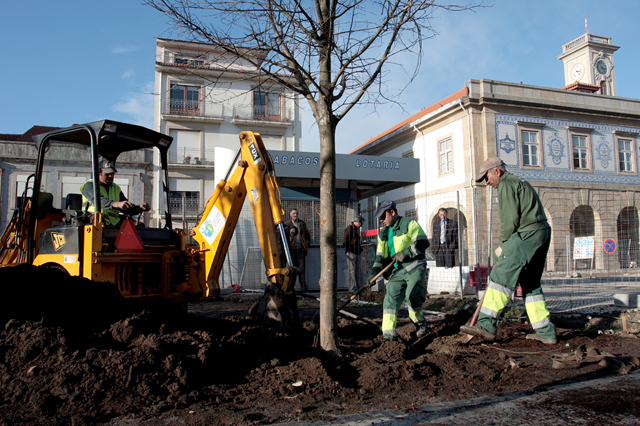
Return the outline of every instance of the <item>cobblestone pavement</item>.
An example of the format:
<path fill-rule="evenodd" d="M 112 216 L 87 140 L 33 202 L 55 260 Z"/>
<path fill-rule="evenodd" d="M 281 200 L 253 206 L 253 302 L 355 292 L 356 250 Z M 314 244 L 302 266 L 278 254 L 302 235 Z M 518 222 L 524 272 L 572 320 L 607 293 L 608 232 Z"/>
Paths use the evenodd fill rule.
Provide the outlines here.
<path fill-rule="evenodd" d="M 612 277 L 610 278 L 586 279 L 570 279 L 544 280 L 542 285 L 549 310 L 555 313 L 563 312 L 574 313 L 619 312 L 629 308 L 615 306 L 613 295 L 623 293 L 640 293 L 640 282 L 628 280 L 627 277 Z"/>
<path fill-rule="evenodd" d="M 553 426 L 598 424 L 599 425 L 639 425 L 640 419 L 624 415 L 610 416 L 604 415 L 596 409 L 585 409 L 584 407 L 560 406 L 548 402 L 562 399 L 563 394 L 577 390 L 620 389 L 620 388 L 640 390 L 640 374 L 635 373 L 625 376 L 620 376 L 556 386 L 540 392 L 527 391 L 510 393 L 501 395 L 423 405 L 415 407 L 414 411 L 405 413 L 391 410 L 365 413 L 339 417 L 332 421 L 280 423 L 280 426 L 292 426 L 311 425 L 315 426 L 336 425 L 359 426 L 371 425 L 382 426 L 435 425 L 449 426 L 486 425 Z"/>

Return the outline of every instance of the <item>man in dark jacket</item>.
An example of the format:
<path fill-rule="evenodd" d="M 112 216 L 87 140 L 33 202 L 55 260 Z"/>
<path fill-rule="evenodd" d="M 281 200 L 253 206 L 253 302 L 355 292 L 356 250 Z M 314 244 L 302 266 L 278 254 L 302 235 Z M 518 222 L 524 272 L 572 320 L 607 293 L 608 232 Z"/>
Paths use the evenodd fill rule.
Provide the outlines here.
<path fill-rule="evenodd" d="M 360 230 L 364 221 L 363 217 L 359 215 L 344 230 L 343 242 L 347 259 L 348 267 L 348 275 L 349 281 L 348 288 L 351 293 L 358 290 L 362 282 L 361 259 L 362 248 Z"/>
<path fill-rule="evenodd" d="M 433 230 L 431 242 L 433 245 L 433 250 L 436 260 L 436 266 L 439 267 L 443 266 L 447 268 L 453 267 L 455 263 L 455 252 L 458 247 L 458 225 L 456 221 L 447 218 L 447 210 L 441 207 L 438 212 L 440 220 L 436 220 L 433 225 Z"/>
<path fill-rule="evenodd" d="M 292 209 L 290 213 L 290 220 L 284 223 L 289 230 L 288 241 L 290 249 L 293 265 L 299 269 L 298 279 L 300 283 L 300 291 L 307 291 L 307 286 L 305 277 L 306 257 L 309 247 L 310 235 L 306 223 L 302 220 L 298 218 L 298 209 Z"/>
<path fill-rule="evenodd" d="M 495 252 L 496 262 L 491 271 L 486 291 L 476 326 L 461 326 L 461 333 L 478 336 L 488 341 L 495 340 L 498 329 L 498 321 L 500 314 L 510 299 L 519 282 L 522 288 L 527 315 L 535 333 L 527 334 L 526 338 L 540 341 L 545 344 L 557 344 L 556 329 L 550 320 L 550 316 L 541 286 L 541 278 L 551 238 L 551 228 L 548 223 L 541 200 L 536 192 L 529 183 L 508 172 L 503 161 L 497 157 L 489 157 L 480 169 L 478 182 L 485 181 L 498 192 L 499 214 L 501 222 L 500 245 Z"/>

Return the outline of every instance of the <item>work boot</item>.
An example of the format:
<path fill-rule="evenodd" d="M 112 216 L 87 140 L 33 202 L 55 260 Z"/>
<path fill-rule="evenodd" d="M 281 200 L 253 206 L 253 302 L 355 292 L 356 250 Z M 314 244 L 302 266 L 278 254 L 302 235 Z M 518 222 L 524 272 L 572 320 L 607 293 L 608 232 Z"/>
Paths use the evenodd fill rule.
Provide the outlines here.
<path fill-rule="evenodd" d="M 427 333 L 426 321 L 422 321 L 415 324 L 417 328 L 416 332 L 416 336 L 419 338 L 425 336 Z"/>
<path fill-rule="evenodd" d="M 496 340 L 496 335 L 486 330 L 480 326 L 476 325 L 472 326 L 460 326 L 460 334 L 467 334 L 480 337 L 489 342 Z"/>
<path fill-rule="evenodd" d="M 535 340 L 537 340 L 545 344 L 552 345 L 557 343 L 557 338 L 545 338 L 541 336 L 536 333 L 531 333 L 533 334 L 528 334 L 526 335 L 526 339 Z"/>
<path fill-rule="evenodd" d="M 398 341 L 399 339 L 400 338 L 396 335 L 387 334 L 383 334 L 383 339 L 385 340 L 394 341 Z"/>

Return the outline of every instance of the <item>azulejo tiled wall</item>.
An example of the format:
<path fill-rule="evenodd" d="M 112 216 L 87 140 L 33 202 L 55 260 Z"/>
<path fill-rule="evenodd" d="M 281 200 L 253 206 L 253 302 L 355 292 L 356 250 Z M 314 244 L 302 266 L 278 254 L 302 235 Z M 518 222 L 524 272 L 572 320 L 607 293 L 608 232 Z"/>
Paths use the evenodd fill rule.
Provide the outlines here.
<path fill-rule="evenodd" d="M 560 182 L 579 182 L 599 184 L 616 184 L 640 186 L 640 176 L 637 171 L 632 175 L 622 175 L 618 173 L 617 154 L 614 131 L 626 132 L 633 134 L 640 134 L 640 128 L 595 124 L 584 122 L 568 121 L 501 114 L 497 114 L 495 118 L 498 156 L 507 164 L 508 170 L 528 180 L 536 180 Z M 541 130 L 543 157 L 543 170 L 522 169 L 520 162 L 521 158 L 518 123 L 529 122 L 534 123 L 538 126 L 544 124 Z M 574 172 L 571 167 L 572 153 L 569 128 L 584 128 L 590 131 L 591 149 L 589 156 L 592 163 L 592 172 Z M 636 167 L 639 163 L 638 158 L 639 153 L 638 148 L 640 138 L 635 136 L 635 144 Z"/>

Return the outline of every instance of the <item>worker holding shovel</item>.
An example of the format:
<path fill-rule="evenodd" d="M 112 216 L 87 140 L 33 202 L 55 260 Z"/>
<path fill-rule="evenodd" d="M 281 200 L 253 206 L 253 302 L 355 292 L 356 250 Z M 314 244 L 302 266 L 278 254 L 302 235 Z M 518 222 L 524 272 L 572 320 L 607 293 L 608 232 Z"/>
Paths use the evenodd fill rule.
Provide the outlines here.
<path fill-rule="evenodd" d="M 557 342 L 555 325 L 550 321 L 550 316 L 541 286 L 541 278 L 547 253 L 550 245 L 551 231 L 538 194 L 529 183 L 506 171 L 505 163 L 497 157 L 489 157 L 481 167 L 477 182 L 485 181 L 498 192 L 499 214 L 501 222 L 500 245 L 495 253 L 496 262 L 491 272 L 476 324 L 461 327 L 461 333 L 481 337 L 488 341 L 495 340 L 498 328 L 499 315 L 510 299 L 519 282 L 522 287 L 526 311 L 535 333 L 529 334 L 525 338 L 541 341 L 546 344 L 553 344 Z"/>
<path fill-rule="evenodd" d="M 378 234 L 378 243 L 375 259 L 368 282 L 372 280 L 382 269 L 392 263 L 391 274 L 386 287 L 386 293 L 383 304 L 383 314 L 382 329 L 383 337 L 390 340 L 398 340 L 398 335 L 396 330 L 397 314 L 404 300 L 407 300 L 410 318 L 417 327 L 417 336 L 421 337 L 427 334 L 426 325 L 423 314 L 423 305 L 426 294 L 425 284 L 426 270 L 426 262 L 425 251 L 430 245 L 429 240 L 417 221 L 398 215 L 395 202 L 387 200 L 380 203 L 375 213 L 375 219 L 381 221 L 385 226 Z"/>

